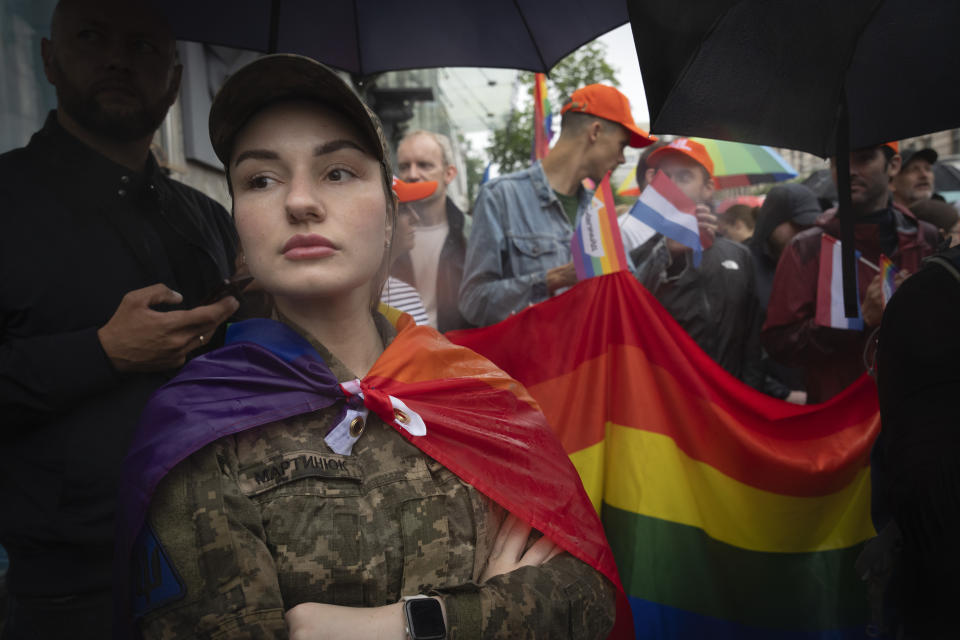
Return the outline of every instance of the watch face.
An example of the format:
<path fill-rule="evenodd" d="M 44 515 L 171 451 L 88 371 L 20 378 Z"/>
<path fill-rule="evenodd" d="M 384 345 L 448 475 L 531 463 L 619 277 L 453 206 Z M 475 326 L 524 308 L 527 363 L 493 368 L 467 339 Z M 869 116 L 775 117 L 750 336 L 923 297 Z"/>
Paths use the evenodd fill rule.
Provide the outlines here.
<path fill-rule="evenodd" d="M 415 640 L 442 640 L 445 636 L 445 628 L 440 603 L 432 598 L 407 600 L 405 606 L 410 636 Z"/>

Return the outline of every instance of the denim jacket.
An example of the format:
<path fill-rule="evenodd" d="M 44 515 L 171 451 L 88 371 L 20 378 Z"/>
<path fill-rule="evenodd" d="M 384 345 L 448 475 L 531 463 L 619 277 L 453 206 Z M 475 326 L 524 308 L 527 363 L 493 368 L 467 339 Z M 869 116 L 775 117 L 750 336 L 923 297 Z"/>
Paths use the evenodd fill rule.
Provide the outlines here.
<path fill-rule="evenodd" d="M 539 161 L 527 169 L 496 178 L 481 188 L 473 213 L 473 227 L 468 243 L 459 303 L 460 312 L 469 323 L 479 326 L 487 326 L 503 320 L 513 313 L 549 297 L 546 281 L 546 270 L 570 263 L 572 259 L 570 245 L 574 229 L 549 183 Z M 580 187 L 577 221 L 589 207 L 594 192 Z"/>

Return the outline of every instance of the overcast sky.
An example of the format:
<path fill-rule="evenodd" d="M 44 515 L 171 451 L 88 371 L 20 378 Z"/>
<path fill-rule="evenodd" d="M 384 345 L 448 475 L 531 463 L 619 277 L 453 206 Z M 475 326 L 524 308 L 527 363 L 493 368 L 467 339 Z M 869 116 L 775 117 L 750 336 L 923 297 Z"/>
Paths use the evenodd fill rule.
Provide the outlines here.
<path fill-rule="evenodd" d="M 618 70 L 618 77 L 620 81 L 620 88 L 630 101 L 634 117 L 638 124 L 646 130 L 649 119 L 644 91 L 632 33 L 629 22 L 603 36 L 599 40 L 608 46 L 607 61 Z"/>
<path fill-rule="evenodd" d="M 489 141 L 491 120 L 483 117 L 488 110 L 499 114 L 508 111 L 513 92 L 507 89 L 512 86 L 511 72 L 502 70 L 478 69 L 451 69 L 444 72 L 444 99 L 454 118 L 463 129 L 476 150 L 484 149 Z M 607 61 L 616 68 L 621 90 L 630 101 L 634 118 L 642 128 L 647 129 L 649 119 L 641 75 L 631 29 L 628 23 L 598 38 L 607 46 Z M 496 86 L 487 86 L 487 81 L 494 78 L 499 81 Z M 478 109 L 478 102 L 485 107 Z"/>

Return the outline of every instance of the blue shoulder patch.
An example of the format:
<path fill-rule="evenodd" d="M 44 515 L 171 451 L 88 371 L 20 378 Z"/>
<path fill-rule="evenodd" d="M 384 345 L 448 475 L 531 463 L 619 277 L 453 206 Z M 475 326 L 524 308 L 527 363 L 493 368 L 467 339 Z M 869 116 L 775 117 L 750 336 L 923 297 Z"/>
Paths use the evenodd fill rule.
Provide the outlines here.
<path fill-rule="evenodd" d="M 131 561 L 131 581 L 132 605 L 134 617 L 138 618 L 164 605 L 182 598 L 186 592 L 182 580 L 172 565 L 167 554 L 149 524 L 145 522 L 133 546 Z"/>

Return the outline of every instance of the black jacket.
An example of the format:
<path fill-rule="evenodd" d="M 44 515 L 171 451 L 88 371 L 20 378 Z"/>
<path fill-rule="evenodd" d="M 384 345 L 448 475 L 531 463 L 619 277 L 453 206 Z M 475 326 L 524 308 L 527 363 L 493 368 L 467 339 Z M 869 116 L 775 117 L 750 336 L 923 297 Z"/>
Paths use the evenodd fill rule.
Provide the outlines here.
<path fill-rule="evenodd" d="M 108 321 L 127 292 L 161 282 L 184 294 L 183 308 L 197 306 L 218 281 L 232 273 L 236 242 L 231 220 L 222 207 L 199 192 L 164 176 L 151 157 L 143 174 L 134 173 L 93 151 L 60 127 L 53 112 L 27 146 L 0 155 L 0 469 L 0 543 L 8 549 L 11 562 L 7 581 L 11 594 L 51 596 L 109 588 L 117 475 L 126 446 L 148 396 L 174 372 L 118 375 L 98 341 L 96 330 Z"/>
<path fill-rule="evenodd" d="M 878 532 L 893 518 L 902 534 L 894 583 L 888 590 L 889 604 L 900 610 L 908 638 L 945 638 L 956 636 L 955 608 L 960 589 L 957 577 L 960 567 L 956 537 L 960 522 L 960 466 L 957 461 L 960 444 L 960 333 L 960 247 L 954 247 L 932 260 L 899 287 L 884 310 L 877 349 L 877 380 L 882 426 L 871 455 L 872 515 Z"/>
<path fill-rule="evenodd" d="M 458 307 L 460 285 L 462 278 L 466 247 L 466 239 L 464 231 L 465 215 L 448 197 L 446 203 L 446 212 L 448 227 L 448 234 L 441 249 L 437 277 L 437 328 L 441 333 L 453 330 L 472 328 L 460 313 Z M 414 276 L 412 264 L 409 253 L 397 259 L 391 271 L 391 275 L 417 288 Z"/>
<path fill-rule="evenodd" d="M 688 263 L 676 277 L 666 275 L 670 259 L 664 237 L 658 234 L 631 252 L 638 279 L 658 300 L 706 353 L 731 374 L 755 388 L 762 389 L 764 377 L 760 369 L 759 318 L 755 292 L 755 274 L 750 253 L 746 247 L 723 238 L 716 238 L 712 246 L 704 252 L 700 267 L 696 269 Z M 687 252 L 683 254 L 689 262 L 691 254 Z"/>

